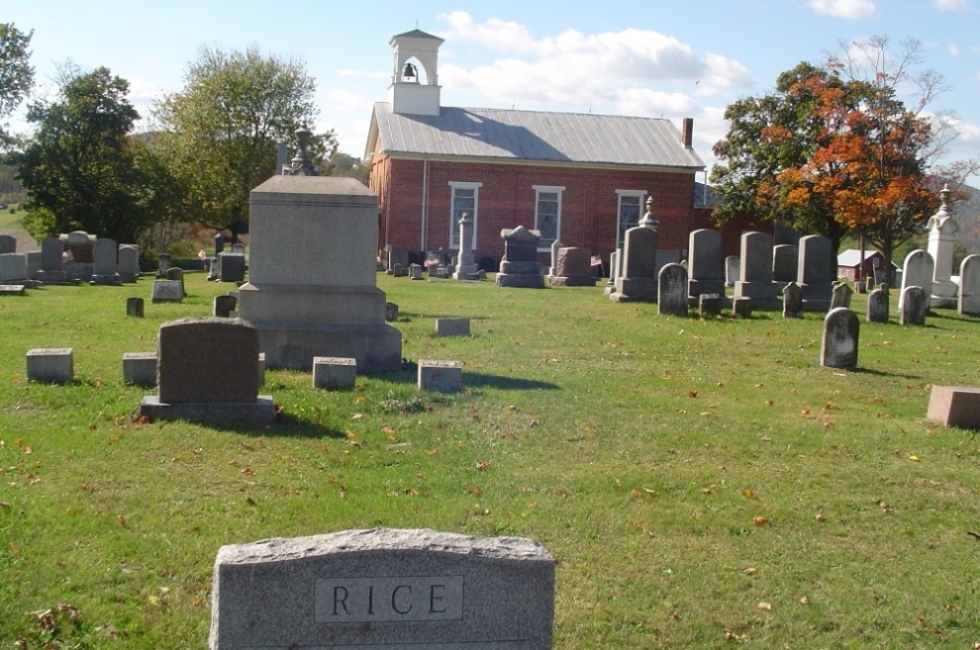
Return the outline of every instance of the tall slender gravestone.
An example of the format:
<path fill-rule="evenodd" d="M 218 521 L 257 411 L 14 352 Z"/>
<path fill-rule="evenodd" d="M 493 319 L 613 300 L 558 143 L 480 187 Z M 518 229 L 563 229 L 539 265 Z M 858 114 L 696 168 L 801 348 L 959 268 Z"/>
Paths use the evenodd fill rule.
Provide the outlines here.
<path fill-rule="evenodd" d="M 929 307 L 929 296 L 924 288 L 917 286 L 907 286 L 902 291 L 900 313 L 900 324 L 905 325 L 925 325 L 925 322 Z"/>
<path fill-rule="evenodd" d="M 687 316 L 689 301 L 687 290 L 688 284 L 688 270 L 680 264 L 671 263 L 664 266 L 660 271 L 658 277 L 658 314 L 664 315 Z M 706 296 L 711 294 L 700 294 Z"/>
<path fill-rule="evenodd" d="M 860 324 L 856 314 L 843 306 L 829 311 L 825 318 L 821 350 L 821 365 L 826 367 L 845 368 L 852 368 L 857 365 L 859 332 Z"/>
<path fill-rule="evenodd" d="M 402 333 L 385 322 L 385 293 L 376 287 L 377 195 L 353 178 L 294 175 L 274 176 L 251 191 L 250 206 L 250 248 L 249 281 L 239 289 L 238 315 L 257 328 L 261 351 L 265 353 L 267 367 L 312 370 L 314 356 L 355 358 L 358 372 L 397 370 L 401 365 Z"/>
<path fill-rule="evenodd" d="M 38 279 L 43 282 L 48 283 L 62 283 L 66 282 L 68 276 L 64 269 L 64 245 L 61 239 L 56 237 L 47 237 L 42 240 L 41 245 L 41 268 L 38 274 Z"/>
<path fill-rule="evenodd" d="M 924 250 L 919 249 L 909 253 L 906 257 L 903 264 L 902 282 L 899 297 L 898 310 L 902 313 L 905 297 L 905 289 L 913 286 L 920 287 L 926 294 L 926 309 L 929 305 L 935 265 L 931 254 Z"/>
<path fill-rule="evenodd" d="M 869 323 L 888 323 L 889 319 L 889 295 L 886 284 L 871 291 L 868 295 L 866 318 Z"/>
<path fill-rule="evenodd" d="M 657 302 L 658 285 L 657 244 L 658 240 L 657 229 L 660 223 L 652 216 L 652 198 L 648 198 L 646 203 L 647 210 L 637 226 L 628 229 L 624 236 L 624 245 L 620 263 L 621 267 L 620 276 L 616 278 L 614 291 L 609 294 L 610 299 L 620 302 Z"/>
<path fill-rule="evenodd" d="M 936 308 L 954 308 L 957 304 L 958 286 L 951 281 L 955 235 L 960 230 L 953 216 L 949 202 L 950 190 L 945 185 L 941 193 L 942 204 L 937 213 L 932 216 L 927 223 L 929 231 L 927 250 L 934 262 L 932 282 L 921 286 L 928 291 L 931 287 L 930 306 Z"/>
<path fill-rule="evenodd" d="M 783 301 L 783 307 L 782 314 L 784 318 L 798 318 L 803 316 L 803 309 L 802 294 L 800 286 L 794 282 L 790 282 L 782 289 Z"/>
<path fill-rule="evenodd" d="M 702 294 L 718 294 L 724 297 L 725 291 L 725 277 L 722 258 L 722 236 L 719 231 L 711 229 L 698 229 L 689 234 L 689 266 L 688 295 L 695 300 Z"/>
<path fill-rule="evenodd" d="M 845 282 L 841 282 L 834 285 L 832 292 L 832 298 L 830 308 L 832 310 L 841 307 L 849 309 L 854 290 Z"/>
<path fill-rule="evenodd" d="M 137 245 L 133 244 L 120 244 L 118 247 L 118 273 L 120 281 L 124 283 L 134 283 L 138 281 L 140 274 L 139 249 Z"/>
<path fill-rule="evenodd" d="M 835 268 L 832 259 L 832 243 L 829 238 L 819 235 L 810 235 L 800 238 L 798 249 L 799 254 L 797 282 L 800 286 L 805 311 L 824 311 L 829 309 L 832 297 Z"/>
<path fill-rule="evenodd" d="M 464 212 L 459 222 L 459 241 L 460 249 L 458 257 L 458 262 L 452 277 L 459 280 L 475 279 L 472 276 L 477 273 L 478 267 L 474 260 L 472 245 L 474 223 L 470 213 Z"/>
<path fill-rule="evenodd" d="M 740 280 L 735 283 L 735 298 L 751 298 L 753 311 L 777 310 L 780 306 L 772 276 L 773 253 L 772 236 L 767 233 L 751 231 L 743 233 L 741 239 L 740 259 L 741 263 Z"/>
<path fill-rule="evenodd" d="M 960 285 L 957 310 L 960 315 L 980 315 L 980 255 L 972 254 L 963 259 L 960 268 Z"/>
<path fill-rule="evenodd" d="M 740 267 L 741 265 L 739 256 L 727 256 L 725 259 L 725 283 L 726 287 L 734 287 L 735 282 L 740 279 Z"/>
<path fill-rule="evenodd" d="M 789 282 L 795 282 L 798 278 L 799 246 L 792 244 L 776 244 L 773 248 L 773 280 L 776 286 L 777 291 L 781 291 Z"/>

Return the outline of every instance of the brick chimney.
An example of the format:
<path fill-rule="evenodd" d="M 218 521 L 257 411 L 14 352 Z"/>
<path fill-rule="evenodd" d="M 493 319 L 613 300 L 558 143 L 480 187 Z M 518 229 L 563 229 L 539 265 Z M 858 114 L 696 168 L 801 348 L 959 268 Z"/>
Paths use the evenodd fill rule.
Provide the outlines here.
<path fill-rule="evenodd" d="M 693 149 L 693 118 L 684 118 L 682 124 L 682 141 L 686 149 Z"/>

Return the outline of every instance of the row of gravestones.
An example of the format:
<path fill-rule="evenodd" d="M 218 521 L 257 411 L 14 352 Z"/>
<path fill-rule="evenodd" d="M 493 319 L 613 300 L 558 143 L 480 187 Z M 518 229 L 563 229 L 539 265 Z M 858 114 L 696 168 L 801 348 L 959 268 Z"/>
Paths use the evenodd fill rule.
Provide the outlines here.
<path fill-rule="evenodd" d="M 95 284 L 109 284 L 136 283 L 140 275 L 139 248 L 132 244 L 119 244 L 110 238 L 99 238 L 80 231 L 58 237 L 45 238 L 41 243 L 41 250 L 22 253 L 15 253 L 16 240 L 9 236 L 0 236 L 0 284 L 29 284 L 35 282 L 50 284 L 75 283 L 85 281 Z"/>

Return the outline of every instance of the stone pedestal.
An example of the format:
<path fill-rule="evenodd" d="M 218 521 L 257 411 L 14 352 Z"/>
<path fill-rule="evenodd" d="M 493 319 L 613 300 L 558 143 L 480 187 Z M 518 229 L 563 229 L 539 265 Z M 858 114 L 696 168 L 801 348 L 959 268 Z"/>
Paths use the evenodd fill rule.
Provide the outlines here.
<path fill-rule="evenodd" d="M 512 229 L 505 229 L 501 231 L 501 236 L 504 240 L 505 252 L 500 265 L 500 270 L 496 277 L 496 286 L 526 288 L 544 288 L 544 276 L 541 271 L 540 265 L 537 261 L 537 250 L 540 234 L 535 230 L 530 230 L 522 226 Z"/>
<path fill-rule="evenodd" d="M 927 251 L 932 257 L 934 263 L 931 287 L 930 306 L 934 308 L 957 308 L 958 286 L 951 281 L 955 236 L 959 229 L 957 223 L 953 218 L 949 203 L 950 190 L 946 186 L 941 192 L 942 204 L 938 212 L 931 217 L 928 222 L 929 233 Z M 929 285 L 922 285 L 925 289 L 929 290 Z"/>
<path fill-rule="evenodd" d="M 260 348 L 271 368 L 312 369 L 314 357 L 347 357 L 356 359 L 358 372 L 398 370 L 401 366 L 401 332 L 385 322 L 386 294 L 375 286 L 378 197 L 355 179 L 335 177 L 275 176 L 251 191 L 249 281 L 239 289 L 238 315 L 252 324 L 259 333 Z"/>

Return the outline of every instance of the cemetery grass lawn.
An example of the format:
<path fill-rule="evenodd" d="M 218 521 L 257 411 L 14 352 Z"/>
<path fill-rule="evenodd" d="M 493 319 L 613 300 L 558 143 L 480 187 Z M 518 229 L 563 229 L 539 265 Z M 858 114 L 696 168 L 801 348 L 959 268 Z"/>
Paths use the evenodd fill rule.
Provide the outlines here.
<path fill-rule="evenodd" d="M 747 320 L 659 317 L 653 304 L 614 304 L 597 288 L 502 289 L 487 283 L 413 282 L 378 274 L 379 285 L 399 307 L 407 371 L 359 378 L 353 391 L 314 391 L 309 373 L 267 370 L 264 389 L 282 409 L 282 421 L 265 428 L 208 427 L 134 419 L 141 397 L 154 391 L 122 384 L 122 353 L 155 350 L 156 329 L 169 319 L 210 314 L 212 297 L 230 289 L 189 272 L 188 297 L 181 305 L 150 304 L 150 278 L 126 287 L 48 287 L 0 300 L 0 648 L 205 648 L 209 629 L 211 570 L 220 545 L 370 527 L 423 527 L 483 536 L 516 535 L 541 541 L 557 559 L 554 648 L 971 648 L 980 638 L 980 492 L 980 439 L 975 432 L 945 428 L 924 419 L 932 384 L 980 386 L 980 321 L 942 310 L 920 327 L 864 324 L 864 295 L 852 305 L 861 317 L 859 371 L 819 367 L 822 314 L 789 321 L 772 312 Z M 25 352 L 36 347 L 73 347 L 75 382 L 55 387 L 25 381 Z M 420 393 L 414 386 L 418 359 L 462 360 L 464 390 L 455 394 Z M 433 320 L 440 316 L 471 317 L 471 337 L 436 338 Z M 146 318 L 125 317 L 126 297 L 146 298 Z M 208 381 L 222 381 L 208 368 L 201 368 Z"/>

